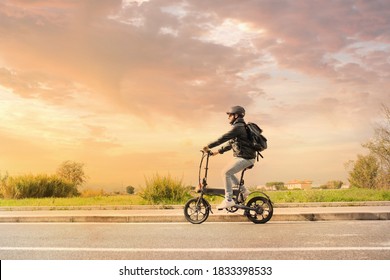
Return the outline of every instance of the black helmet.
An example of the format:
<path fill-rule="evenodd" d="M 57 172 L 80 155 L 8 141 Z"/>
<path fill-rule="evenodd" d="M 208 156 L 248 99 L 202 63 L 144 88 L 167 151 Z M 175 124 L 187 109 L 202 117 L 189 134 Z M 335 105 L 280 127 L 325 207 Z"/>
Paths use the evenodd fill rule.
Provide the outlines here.
<path fill-rule="evenodd" d="M 245 109 L 241 106 L 234 106 L 232 107 L 231 107 L 229 111 L 225 112 L 228 114 L 237 114 L 241 117 L 244 117 L 245 115 Z"/>

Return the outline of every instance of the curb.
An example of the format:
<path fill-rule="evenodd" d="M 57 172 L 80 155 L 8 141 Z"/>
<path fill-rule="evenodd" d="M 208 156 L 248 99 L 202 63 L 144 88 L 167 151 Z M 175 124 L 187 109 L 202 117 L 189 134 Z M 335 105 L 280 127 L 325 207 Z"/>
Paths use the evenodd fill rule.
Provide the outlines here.
<path fill-rule="evenodd" d="M 139 215 L 138 216 L 120 215 L 115 216 L 113 215 L 95 216 L 91 215 L 71 216 L 30 216 L 0 217 L 0 223 L 161 223 L 188 222 L 184 217 L 184 215 L 179 215 Z M 287 214 L 274 214 L 270 222 L 281 221 L 289 222 L 296 221 L 324 221 L 347 220 L 390 220 L 390 212 L 373 213 L 367 212 L 359 212 L 357 213 L 348 212 L 344 213 L 309 213 Z M 228 214 L 216 215 L 210 214 L 210 215 L 206 222 L 248 222 L 248 219 L 244 215 Z"/>

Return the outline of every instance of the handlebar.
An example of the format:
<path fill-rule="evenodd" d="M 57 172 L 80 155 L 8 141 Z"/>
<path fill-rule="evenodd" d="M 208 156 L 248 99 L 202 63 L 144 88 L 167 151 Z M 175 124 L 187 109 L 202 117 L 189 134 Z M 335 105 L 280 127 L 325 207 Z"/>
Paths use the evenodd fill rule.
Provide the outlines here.
<path fill-rule="evenodd" d="M 199 151 L 202 152 L 204 155 L 206 153 L 210 155 L 213 153 L 211 150 L 206 151 L 202 150 Z"/>

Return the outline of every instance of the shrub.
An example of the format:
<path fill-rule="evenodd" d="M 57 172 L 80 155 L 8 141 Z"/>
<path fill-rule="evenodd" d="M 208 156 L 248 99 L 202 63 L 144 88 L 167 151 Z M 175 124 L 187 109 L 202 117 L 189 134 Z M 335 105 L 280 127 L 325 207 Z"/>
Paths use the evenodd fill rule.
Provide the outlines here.
<path fill-rule="evenodd" d="M 325 184 L 320 186 L 321 189 L 341 189 L 341 188 L 343 184 L 343 182 L 338 180 L 332 180 L 334 181 L 329 181 Z"/>
<path fill-rule="evenodd" d="M 151 179 L 145 178 L 146 187 L 140 191 L 140 195 L 143 199 L 154 204 L 167 204 L 184 203 L 190 196 L 189 192 L 190 188 L 183 185 L 182 180 L 174 179 L 170 175 L 166 176 L 160 176 L 159 174 L 155 174 Z"/>
<path fill-rule="evenodd" d="M 127 186 L 126 189 L 126 193 L 129 194 L 134 194 L 135 192 L 135 188 L 132 186 Z"/>
<path fill-rule="evenodd" d="M 0 192 L 4 198 L 14 198 L 18 199 L 23 198 L 32 198 L 55 197 L 70 197 L 79 195 L 77 188 L 74 184 L 70 183 L 59 177 L 54 175 L 49 176 L 44 174 L 42 175 L 25 175 L 13 177 L 8 177 L 4 180 L 1 181 Z"/>
<path fill-rule="evenodd" d="M 97 189 L 85 188 L 87 189 L 83 189 L 80 194 L 81 197 L 96 197 L 107 196 L 107 193 L 102 189 Z"/>
<path fill-rule="evenodd" d="M 14 190 L 10 185 L 8 182 L 9 180 L 9 176 L 7 172 L 4 176 L 0 173 L 0 197 L 3 198 L 10 198 L 14 197 Z"/>

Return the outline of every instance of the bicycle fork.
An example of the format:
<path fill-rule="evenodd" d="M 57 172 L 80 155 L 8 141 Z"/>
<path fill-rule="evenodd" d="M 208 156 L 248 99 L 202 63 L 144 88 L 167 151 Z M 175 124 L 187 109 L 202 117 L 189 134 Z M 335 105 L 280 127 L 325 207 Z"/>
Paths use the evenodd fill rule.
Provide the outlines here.
<path fill-rule="evenodd" d="M 213 215 L 212 207 L 209 202 L 205 199 L 203 198 L 203 194 L 199 196 L 197 202 L 197 206 L 203 202 L 206 206 L 206 210 L 207 208 L 209 212 L 210 211 Z"/>

